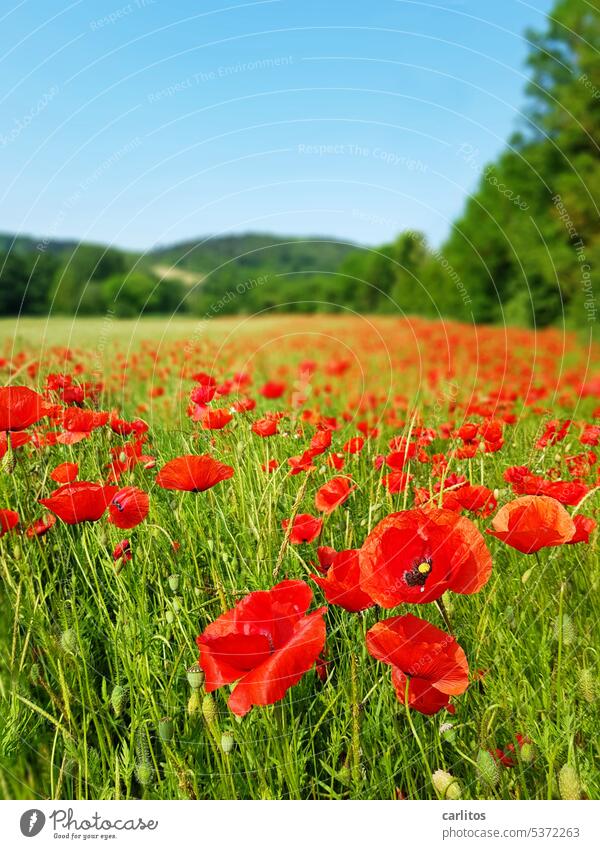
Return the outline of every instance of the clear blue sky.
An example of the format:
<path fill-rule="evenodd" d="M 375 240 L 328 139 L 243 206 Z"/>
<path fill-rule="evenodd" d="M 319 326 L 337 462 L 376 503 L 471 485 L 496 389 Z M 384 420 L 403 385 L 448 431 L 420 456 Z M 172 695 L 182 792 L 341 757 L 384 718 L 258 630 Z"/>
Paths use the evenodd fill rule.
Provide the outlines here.
<path fill-rule="evenodd" d="M 258 231 L 295 234 L 324 234 L 369 244 L 381 243 L 405 228 L 422 229 L 435 245 L 444 238 L 484 164 L 495 156 L 518 123 L 527 75 L 525 28 L 542 28 L 552 0 L 441 0 L 432 3 L 389 0 L 273 0 L 266 2 L 179 0 L 6 0 L 0 6 L 0 195 L 0 231 L 91 240 L 137 249 L 211 233 Z"/>

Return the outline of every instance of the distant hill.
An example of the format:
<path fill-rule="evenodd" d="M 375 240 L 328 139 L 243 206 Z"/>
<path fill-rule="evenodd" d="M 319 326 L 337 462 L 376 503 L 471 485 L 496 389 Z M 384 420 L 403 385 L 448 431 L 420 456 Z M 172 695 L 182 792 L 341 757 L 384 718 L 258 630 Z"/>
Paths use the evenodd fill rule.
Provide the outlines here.
<path fill-rule="evenodd" d="M 229 292 L 243 284 L 244 297 L 231 300 L 220 308 L 220 313 L 260 309 L 282 299 L 286 301 L 309 293 L 314 298 L 317 276 L 334 276 L 347 257 L 363 251 L 361 247 L 322 237 L 292 237 L 260 233 L 205 237 L 153 248 L 143 253 L 89 243 L 3 233 L 0 238 L 0 308 L 6 314 L 29 312 L 42 314 L 49 305 L 58 312 L 100 313 L 110 308 L 122 315 L 133 315 L 138 308 L 146 312 L 170 312 L 174 310 L 198 313 L 207 312 Z M 252 291 L 257 277 L 260 281 L 260 291 Z"/>
<path fill-rule="evenodd" d="M 154 265 L 158 263 L 204 274 L 214 271 L 224 265 L 233 264 L 239 269 L 255 270 L 267 267 L 280 272 L 328 272 L 337 270 L 342 262 L 357 246 L 321 237 L 300 238 L 258 233 L 208 237 L 155 248 L 144 258 Z"/>

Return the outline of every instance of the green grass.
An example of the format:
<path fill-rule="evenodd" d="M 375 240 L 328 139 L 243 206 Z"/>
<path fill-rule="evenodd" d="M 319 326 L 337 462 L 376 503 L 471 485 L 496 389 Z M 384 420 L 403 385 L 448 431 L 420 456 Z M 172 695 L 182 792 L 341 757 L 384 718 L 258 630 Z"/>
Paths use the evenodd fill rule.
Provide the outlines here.
<path fill-rule="evenodd" d="M 138 467 L 122 479 L 151 492 L 149 519 L 131 531 L 120 531 L 107 523 L 70 527 L 59 522 L 47 536 L 34 540 L 12 533 L 1 538 L 0 794 L 5 798 L 177 799 L 198 798 L 436 798 L 430 773 L 444 768 L 459 780 L 464 798 L 558 798 L 557 772 L 567 762 L 577 770 L 586 796 L 600 798 L 598 680 L 600 657 L 600 569 L 594 545 L 564 546 L 527 557 L 487 537 L 495 564 L 491 580 L 478 595 L 446 598 L 454 633 L 467 654 L 471 673 L 485 672 L 455 701 L 456 714 L 408 714 L 395 697 L 388 669 L 367 654 L 363 633 L 392 612 L 375 609 L 356 615 L 330 606 L 326 616 L 329 677 L 323 685 L 312 670 L 277 706 L 255 707 L 239 722 L 226 707 L 227 687 L 212 696 L 217 717 L 210 723 L 193 702 L 185 670 L 198 659 L 194 640 L 205 626 L 249 591 L 268 588 L 285 577 L 309 579 L 317 545 L 287 547 L 279 575 L 274 575 L 283 537 L 280 520 L 289 516 L 304 476 L 288 476 L 286 458 L 303 451 L 312 430 L 302 440 L 290 435 L 261 441 L 241 418 L 218 434 L 197 431 L 181 412 L 179 365 L 169 365 L 169 352 L 182 352 L 195 324 L 108 322 L 109 331 L 97 322 L 63 320 L 18 322 L 16 347 L 30 364 L 43 346 L 41 372 L 55 370 L 62 356 L 49 350 L 66 343 L 88 352 L 74 355 L 89 368 L 103 339 L 102 368 L 116 372 L 116 345 L 130 357 L 146 338 L 160 353 L 158 364 L 148 356 L 130 370 L 125 395 L 108 379 L 104 410 L 115 400 L 131 418 L 156 382 L 166 391 L 143 416 L 151 422 L 150 441 L 158 466 L 176 455 L 210 450 L 236 468 L 234 478 L 205 493 L 170 493 L 153 485 L 155 472 Z M 251 359 L 256 389 L 263 378 L 308 356 L 320 360 L 349 343 L 369 370 L 365 381 L 379 391 L 383 351 L 344 320 L 304 319 L 291 324 L 257 321 L 239 328 L 235 320 L 213 324 L 197 362 L 218 363 L 221 379 Z M 122 440 L 103 429 L 77 445 L 23 450 L 13 472 L 5 467 L 0 478 L 0 506 L 18 510 L 24 526 L 42 513 L 36 501 L 55 488 L 48 471 L 69 458 L 78 462 L 82 481 L 105 477 L 109 449 Z M 399 429 L 383 423 L 381 435 L 346 465 L 359 487 L 350 500 L 326 519 L 320 543 L 338 549 L 357 547 L 379 519 L 405 505 L 405 496 L 386 494 L 372 460 Z M 511 497 L 501 475 L 506 467 L 531 462 L 546 470 L 569 448 L 560 444 L 545 454 L 533 450 L 541 419 L 530 410 L 519 419 L 501 452 L 452 466 L 475 482 L 500 489 L 499 504 Z M 534 740 L 534 761 L 500 769 L 494 787 L 482 777 L 475 764 L 479 750 L 507 746 L 518 732 Z M 351 372 L 341 380 L 317 374 L 315 384 L 339 384 L 340 392 L 330 394 L 329 416 L 355 406 L 361 378 Z M 425 387 L 418 402 L 425 422 L 437 427 L 449 417 L 448 402 Z M 334 473 L 319 466 L 309 481 L 299 512 L 314 512 L 314 491 Z M 117 570 L 110 553 L 122 537 L 130 538 L 134 559 Z M 395 360 L 399 357 L 394 321 L 381 319 L 376 324 Z M 414 612 L 445 628 L 435 605 L 405 606 L 397 612 Z M 420 378 L 396 367 L 394 391 L 406 393 Z M 7 356 L 14 328 L 0 324 L 0 351 Z M 430 465 L 412 465 L 418 485 L 429 486 Z M 269 455 L 282 463 L 275 475 L 265 476 L 259 469 Z M 334 437 L 337 448 L 357 430 L 351 421 Z M 160 739 L 161 718 L 173 719 L 172 739 Z M 235 747 L 226 755 L 220 737 L 231 731 Z M 595 494 L 584 504 L 587 515 L 598 502 Z M 263 400 L 258 411 L 285 406 Z M 576 414 L 590 420 L 592 403 Z M 325 334 L 339 339 L 330 351 Z M 441 724 L 451 722 L 451 732 L 440 733 Z M 474 519 L 483 531 L 490 519 Z M 573 411 L 556 407 L 562 418 Z"/>

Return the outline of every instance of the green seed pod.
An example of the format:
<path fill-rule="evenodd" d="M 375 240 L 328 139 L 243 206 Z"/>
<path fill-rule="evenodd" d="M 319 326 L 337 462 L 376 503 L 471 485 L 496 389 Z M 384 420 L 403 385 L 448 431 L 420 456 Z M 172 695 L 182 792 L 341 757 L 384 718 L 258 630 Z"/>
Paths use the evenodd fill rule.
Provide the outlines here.
<path fill-rule="evenodd" d="M 499 783 L 500 775 L 498 765 L 496 761 L 490 752 L 480 748 L 476 759 L 478 772 L 480 779 L 486 783 L 491 787 L 495 787 Z"/>
<path fill-rule="evenodd" d="M 449 773 L 443 770 L 436 770 L 431 777 L 433 785 L 436 791 L 442 799 L 447 799 L 456 800 L 461 798 L 462 790 L 460 785 L 457 779 Z"/>
<path fill-rule="evenodd" d="M 175 616 L 173 611 L 171 609 L 167 609 L 165 614 L 166 622 L 169 624 L 173 624 L 175 620 Z"/>
<path fill-rule="evenodd" d="M 571 617 L 567 614 L 563 614 L 562 621 L 562 643 L 566 646 L 572 645 L 575 640 L 575 629 Z M 558 640 L 561 634 L 561 624 L 559 620 L 556 620 L 554 628 L 554 637 Z"/>
<path fill-rule="evenodd" d="M 168 577 L 168 583 L 170 588 L 173 592 L 177 592 L 179 585 L 179 574 L 173 574 Z"/>
<path fill-rule="evenodd" d="M 202 713 L 206 722 L 209 726 L 213 724 L 217 718 L 218 714 L 217 708 L 213 698 L 210 694 L 206 694 L 202 701 Z"/>
<path fill-rule="evenodd" d="M 158 726 L 158 730 L 160 739 L 164 742 L 170 742 L 173 736 L 174 728 L 173 720 L 168 717 L 163 717 L 159 722 Z"/>
<path fill-rule="evenodd" d="M 61 635 L 60 641 L 61 647 L 65 653 L 74 654 L 77 652 L 78 645 L 77 632 L 73 629 L 66 629 Z"/>
<path fill-rule="evenodd" d="M 200 709 L 201 705 L 199 690 L 195 689 L 192 691 L 188 701 L 187 709 L 190 716 L 196 713 Z"/>
<path fill-rule="evenodd" d="M 187 673 L 187 680 L 192 690 L 198 690 L 203 686 L 205 678 L 204 673 L 201 667 L 197 662 L 188 668 Z"/>
<path fill-rule="evenodd" d="M 581 797 L 581 784 L 577 773 L 574 768 L 567 764 L 560 769 L 558 781 L 560 795 L 563 800 L 579 800 Z"/>
<path fill-rule="evenodd" d="M 578 678 L 578 687 L 580 694 L 584 700 L 590 704 L 594 702 L 596 698 L 597 688 L 592 672 L 589 668 L 584 667 L 580 670 Z"/>
<path fill-rule="evenodd" d="M 127 703 L 127 687 L 116 685 L 113 690 L 111 696 L 111 704 L 114 712 L 117 717 L 120 716 Z"/>
<path fill-rule="evenodd" d="M 222 750 L 226 755 L 230 754 L 233 749 L 235 742 L 233 734 L 229 731 L 224 731 L 221 737 L 221 746 Z"/>
<path fill-rule="evenodd" d="M 177 596 L 173 598 L 172 607 L 173 605 L 173 610 L 176 614 L 177 613 L 181 610 L 182 602 L 182 598 Z"/>

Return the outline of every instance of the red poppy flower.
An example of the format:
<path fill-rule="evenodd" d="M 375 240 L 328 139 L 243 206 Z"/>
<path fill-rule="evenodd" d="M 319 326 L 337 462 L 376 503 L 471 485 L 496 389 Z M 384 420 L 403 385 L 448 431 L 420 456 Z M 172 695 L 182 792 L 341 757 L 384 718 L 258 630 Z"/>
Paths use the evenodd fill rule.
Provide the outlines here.
<path fill-rule="evenodd" d="M 116 561 L 122 559 L 124 564 L 132 559 L 132 554 L 129 540 L 125 539 L 118 543 L 113 552 L 113 560 Z"/>
<path fill-rule="evenodd" d="M 55 467 L 55 468 L 50 474 L 50 478 L 56 482 L 61 483 L 72 483 L 77 477 L 79 470 L 78 463 L 66 462 Z"/>
<path fill-rule="evenodd" d="M 19 522 L 19 516 L 16 511 L 9 509 L 0 509 L 0 537 L 4 536 L 8 532 L 16 527 Z"/>
<path fill-rule="evenodd" d="M 108 421 L 109 413 L 105 412 L 97 412 L 92 410 L 75 408 L 70 408 L 64 413 L 63 420 L 63 432 L 57 436 L 57 442 L 61 444 L 75 444 L 90 436 L 92 431 L 105 425 Z"/>
<path fill-rule="evenodd" d="M 327 464 L 336 470 L 339 471 L 344 467 L 345 461 L 343 454 L 337 453 L 329 453 L 327 460 Z"/>
<path fill-rule="evenodd" d="M 282 396 L 286 387 L 284 383 L 273 381 L 269 381 L 262 386 L 262 387 L 259 391 L 262 396 L 268 399 L 276 399 Z"/>
<path fill-rule="evenodd" d="M 481 589 L 491 576 L 492 560 L 482 535 L 470 520 L 451 511 L 434 508 L 423 509 L 418 508 L 392 514 L 381 521 L 369 534 L 360 551 L 361 586 L 380 606 L 390 608 L 402 603 L 424 603 L 437 599 L 447 590 L 463 594 L 471 594 Z"/>
<path fill-rule="evenodd" d="M 279 462 L 275 459 L 271 459 L 267 464 L 261 464 L 261 470 L 269 474 L 275 472 L 279 466 Z"/>
<path fill-rule="evenodd" d="M 384 476 L 382 482 L 384 486 L 390 494 L 396 494 L 405 491 L 408 485 L 413 478 L 413 475 L 399 471 L 394 471 Z"/>
<path fill-rule="evenodd" d="M 321 587 L 328 602 L 341 607 L 350 612 L 357 612 L 371 607 L 374 603 L 370 596 L 361 589 L 360 582 L 359 551 L 351 549 L 337 553 L 327 572 L 326 578 L 311 574 L 312 579 Z"/>
<path fill-rule="evenodd" d="M 25 386 L 6 386 L 0 388 L 0 431 L 18 431 L 27 428 L 38 421 L 48 413 L 51 407 L 42 396 Z"/>
<path fill-rule="evenodd" d="M 252 432 L 257 435 L 263 437 L 268 437 L 276 434 L 278 430 L 278 424 L 276 418 L 263 418 L 254 422 L 251 427 Z"/>
<path fill-rule="evenodd" d="M 444 492 L 443 497 L 443 508 L 458 511 L 464 509 L 484 517 L 490 515 L 497 506 L 497 502 L 492 490 L 482 485 L 476 485 L 466 484 L 453 491 Z"/>
<path fill-rule="evenodd" d="M 544 547 L 561 545 L 570 541 L 575 534 L 576 527 L 570 515 L 558 501 L 547 496 L 530 495 L 515 499 L 502 507 L 492 521 L 492 528 L 486 532 L 525 554 L 533 553 Z"/>
<path fill-rule="evenodd" d="M 298 514 L 293 521 L 289 539 L 292 544 L 310 543 L 321 533 L 323 521 L 309 514 Z M 291 520 L 287 519 L 282 521 L 282 528 L 286 531 Z"/>
<path fill-rule="evenodd" d="M 337 554 L 336 550 L 329 546 L 319 546 L 317 549 L 318 565 L 314 563 L 310 563 L 313 565 L 324 575 L 327 571 L 332 564 Z"/>
<path fill-rule="evenodd" d="M 193 491 L 197 492 L 204 491 L 233 476 L 234 472 L 233 468 L 216 460 L 209 455 L 184 455 L 167 462 L 159 472 L 156 479 L 157 484 L 165 489 L 174 490 Z"/>
<path fill-rule="evenodd" d="M 304 471 L 309 471 L 315 468 L 313 462 L 313 454 L 309 451 L 305 451 L 302 455 L 288 458 L 288 464 L 291 468 L 291 474 L 294 475 L 298 474 Z"/>
<path fill-rule="evenodd" d="M 97 521 L 104 513 L 115 491 L 114 487 L 87 482 L 76 482 L 59 487 L 48 498 L 40 499 L 39 503 L 45 506 L 67 524 L 75 524 L 85 521 Z"/>
<path fill-rule="evenodd" d="M 311 439 L 309 451 L 314 457 L 324 452 L 330 447 L 332 440 L 332 431 L 328 429 L 326 430 L 318 430 Z"/>
<path fill-rule="evenodd" d="M 201 405 L 205 405 L 212 401 L 216 393 L 216 385 L 204 385 L 200 384 L 192 389 L 190 393 L 190 399 L 194 404 Z"/>
<path fill-rule="evenodd" d="M 228 410 L 221 408 L 210 410 L 208 409 L 203 412 L 200 418 L 203 429 L 218 430 L 224 428 L 231 420 L 233 416 Z"/>
<path fill-rule="evenodd" d="M 109 425 L 112 431 L 122 436 L 125 436 L 134 433 L 140 436 L 147 432 L 149 428 L 148 424 L 141 419 L 137 418 L 130 422 L 118 417 L 114 412 L 109 420 Z"/>
<path fill-rule="evenodd" d="M 229 698 L 228 705 L 235 714 L 243 716 L 255 705 L 267 705 L 279 701 L 291 687 L 295 685 L 315 663 L 324 647 L 325 639 L 324 606 L 306 615 L 314 594 L 304 581 L 283 581 L 268 591 L 253 592 L 207 627 L 197 640 L 200 651 L 199 662 L 205 674 L 205 689 L 209 693 L 226 684 L 238 682 Z"/>
<path fill-rule="evenodd" d="M 453 708 L 449 704 L 450 696 L 462 694 L 468 687 L 468 664 L 464 651 L 453 637 L 429 623 L 411 614 L 407 614 L 379 622 L 368 631 L 366 637 L 367 649 L 373 657 L 392 666 L 392 681 L 399 701 L 404 704 L 408 680 L 408 703 L 410 708 L 429 715 L 447 707 L 453 713 Z"/>
<path fill-rule="evenodd" d="M 252 411 L 256 406 L 256 401 L 253 399 L 245 397 L 247 398 L 240 398 L 234 402 L 233 407 L 238 413 L 243 413 Z"/>
<path fill-rule="evenodd" d="M 573 517 L 573 521 L 576 529 L 574 535 L 568 540 L 568 544 L 573 544 L 582 542 L 589 543 L 590 534 L 594 531 L 597 526 L 596 522 L 593 518 L 578 514 Z"/>
<path fill-rule="evenodd" d="M 35 521 L 27 528 L 26 535 L 30 538 L 37 536 L 38 537 L 44 536 L 56 523 L 56 517 L 51 513 L 46 513 L 43 517 Z"/>
<path fill-rule="evenodd" d="M 9 436 L 8 432 L 2 431 L 0 433 L 0 460 L 4 457 L 8 451 L 9 438 L 12 451 L 32 441 L 32 435 L 24 432 L 17 432 L 13 431 Z"/>
<path fill-rule="evenodd" d="M 334 477 L 321 487 L 317 492 L 315 496 L 315 505 L 316 509 L 328 515 L 339 506 L 345 502 L 356 488 L 356 486 L 351 486 L 348 478 L 342 477 Z"/>
<path fill-rule="evenodd" d="M 149 497 L 147 493 L 133 486 L 127 486 L 117 492 L 112 499 L 109 506 L 109 522 L 122 529 L 129 529 L 134 527 L 141 523 L 148 516 L 149 506 Z"/>
<path fill-rule="evenodd" d="M 359 453 L 363 448 L 366 440 L 362 437 L 354 437 L 349 440 L 345 443 L 343 447 L 343 451 L 347 453 L 354 454 Z"/>

